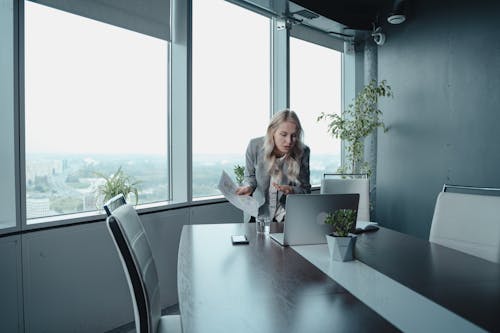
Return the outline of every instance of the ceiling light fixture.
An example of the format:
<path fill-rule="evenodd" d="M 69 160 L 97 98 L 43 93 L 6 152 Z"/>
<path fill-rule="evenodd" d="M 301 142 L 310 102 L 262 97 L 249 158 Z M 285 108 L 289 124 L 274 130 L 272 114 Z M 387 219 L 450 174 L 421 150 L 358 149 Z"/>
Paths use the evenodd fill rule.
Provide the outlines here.
<path fill-rule="evenodd" d="M 393 7 L 387 18 L 387 21 L 392 24 L 400 24 L 406 21 L 406 1 L 404 0 L 395 0 L 393 6 Z"/>

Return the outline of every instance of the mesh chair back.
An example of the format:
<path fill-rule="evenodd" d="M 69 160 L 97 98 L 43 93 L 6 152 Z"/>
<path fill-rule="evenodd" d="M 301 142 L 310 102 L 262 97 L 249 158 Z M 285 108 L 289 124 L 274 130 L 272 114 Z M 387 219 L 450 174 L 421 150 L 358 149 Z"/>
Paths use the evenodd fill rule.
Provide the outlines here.
<path fill-rule="evenodd" d="M 136 326 L 137 332 L 146 333 L 156 333 L 161 315 L 160 292 L 157 270 L 153 258 L 149 242 L 146 236 L 144 228 L 134 208 L 130 205 L 126 204 L 115 209 L 107 219 L 107 224 L 113 239 L 121 257 L 123 267 L 127 277 L 133 301 Z"/>
<path fill-rule="evenodd" d="M 496 196 L 456 193 L 450 192 L 440 192 L 437 199 L 430 232 L 429 241 L 491 261 L 500 263 L 500 197 Z"/>
<path fill-rule="evenodd" d="M 118 194 L 106 202 L 103 207 L 108 217 L 109 216 L 110 216 L 114 210 L 121 206 L 126 204 L 126 202 L 125 198 L 122 194 Z"/>
<path fill-rule="evenodd" d="M 351 179 L 322 178 L 320 193 L 323 194 L 351 194 L 356 193 L 360 194 L 359 201 L 357 220 L 360 221 L 370 221 L 369 200 L 369 181 L 367 178 Z"/>

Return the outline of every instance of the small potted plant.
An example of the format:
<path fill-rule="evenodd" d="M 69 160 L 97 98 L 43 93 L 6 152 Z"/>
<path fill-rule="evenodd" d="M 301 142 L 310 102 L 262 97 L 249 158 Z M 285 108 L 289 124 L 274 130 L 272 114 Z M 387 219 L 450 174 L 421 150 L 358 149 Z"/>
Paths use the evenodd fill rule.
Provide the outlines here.
<path fill-rule="evenodd" d="M 356 222 L 357 212 L 356 210 L 348 209 L 340 209 L 328 214 L 324 222 L 332 226 L 333 232 L 330 234 L 326 235 L 327 242 L 331 258 L 336 261 L 346 261 L 353 260 L 353 253 L 356 236 L 349 233 L 354 229 L 354 227 Z"/>
<path fill-rule="evenodd" d="M 130 177 L 126 175 L 120 166 L 116 172 L 110 176 L 107 176 L 101 173 L 96 173 L 96 175 L 104 179 L 104 183 L 98 186 L 96 191 L 98 196 L 97 202 L 98 208 L 102 208 L 103 204 L 110 199 L 119 194 L 123 194 L 127 201 L 131 200 L 130 194 L 134 194 L 135 204 L 139 203 L 138 202 L 138 193 L 137 184 L 139 184 L 139 181 L 132 181 Z"/>
<path fill-rule="evenodd" d="M 234 172 L 236 180 L 236 182 L 238 186 L 242 186 L 244 178 L 244 166 L 243 166 L 236 164 L 234 167 Z"/>

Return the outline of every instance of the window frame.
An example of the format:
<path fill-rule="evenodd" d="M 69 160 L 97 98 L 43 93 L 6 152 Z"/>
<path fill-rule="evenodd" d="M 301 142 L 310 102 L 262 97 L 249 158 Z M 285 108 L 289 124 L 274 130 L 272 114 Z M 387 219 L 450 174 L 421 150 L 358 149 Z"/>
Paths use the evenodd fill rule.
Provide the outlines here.
<path fill-rule="evenodd" d="M 215 203 L 227 202 L 222 196 L 193 199 L 192 194 L 192 112 L 191 107 L 192 83 L 192 4 L 191 0 L 171 0 L 171 39 L 168 45 L 169 64 L 167 115 L 168 136 L 167 159 L 169 176 L 169 201 L 140 205 L 136 208 L 140 214 Z M 26 179 L 24 105 L 24 1 L 13 1 L 14 5 L 14 76 L 13 80 L 14 90 L 14 107 L 15 117 L 14 132 L 16 137 L 15 176 L 17 186 L 16 193 L 16 224 L 14 228 L 0 229 L 0 235 L 26 230 L 44 229 L 56 226 L 96 222 L 105 219 L 105 214 L 97 211 L 55 216 L 30 220 L 29 225 L 26 216 L 26 190 L 25 183 Z M 271 13 L 257 12 L 271 19 L 270 31 L 271 39 L 271 67 L 270 74 L 271 82 L 270 119 L 275 112 L 289 107 L 289 36 L 299 38 L 318 44 L 318 40 L 331 40 L 335 38 L 313 34 L 311 39 L 304 39 L 306 35 L 296 32 L 305 29 L 289 25 L 281 19 L 275 18 Z M 348 52 L 342 49 L 342 81 L 343 97 L 342 106 L 344 111 L 346 101 L 351 100 L 354 95 L 354 87 L 356 80 L 354 76 L 356 63 L 354 48 L 351 44 Z M 349 85 L 345 84 L 349 77 Z M 289 26 L 283 30 L 283 25 Z M 337 45 L 344 43 L 336 41 Z"/>
<path fill-rule="evenodd" d="M 349 42 L 325 34 L 307 26 L 298 24 L 299 25 L 292 25 L 290 31 L 290 37 L 291 37 L 324 47 L 337 51 L 341 53 L 341 115 L 347 107 L 346 102 L 352 100 L 351 95 L 354 95 L 354 81 L 346 81 L 346 75 L 354 75 L 355 64 L 353 44 Z M 343 140 L 341 140 L 340 154 L 341 160 L 341 167 L 345 162 L 345 144 Z M 320 184 L 311 186 L 313 190 L 320 189 Z M 289 55 L 289 47 L 287 52 Z"/>
<path fill-rule="evenodd" d="M 2 30 L 0 34 L 3 38 L 0 39 L 0 44 L 2 45 L 1 64 L 2 73 L 5 73 L 0 80 L 0 86 L 4 87 L 1 92 L 3 112 L 0 130 L 2 133 L 2 137 L 8 140 L 0 140 L 1 145 L 11 144 L 1 148 L 1 156 L 3 163 L 2 171 L 7 173 L 1 175 L 0 179 L 8 181 L 2 181 L 3 187 L 1 197 L 8 196 L 8 202 L 3 200 L 1 208 L 4 212 L 1 218 L 6 219 L 0 225 L 0 236 L 16 233 L 21 229 L 21 223 L 22 217 L 21 212 L 22 194 L 22 190 L 19 185 L 22 178 L 20 160 L 21 160 L 20 143 L 20 113 L 19 109 L 20 101 L 19 81 L 20 77 L 19 66 L 19 38 L 22 21 L 19 14 L 21 10 L 20 5 L 18 1 L 12 0 L 9 6 L 3 6 L 0 15 L 6 19 L 2 20 L 4 25 L 9 25 L 8 29 Z"/>
<path fill-rule="evenodd" d="M 19 155 L 15 158 L 18 162 L 17 172 L 19 173 L 19 177 L 16 183 L 19 184 L 19 197 L 18 219 L 16 225 L 16 230 L 36 230 L 56 226 L 78 224 L 102 220 L 106 218 L 106 214 L 98 210 L 83 212 L 78 212 L 44 217 L 30 218 L 27 217 L 26 188 L 26 159 L 25 114 L 25 34 L 24 26 L 25 24 L 25 0 L 15 2 L 18 6 L 17 14 L 14 10 L 14 20 L 18 22 L 15 25 L 18 31 L 14 35 L 17 53 L 16 58 L 18 71 L 14 65 L 14 70 L 18 77 L 15 87 L 18 91 L 16 104 L 19 116 L 17 126 L 19 143 L 17 151 Z M 167 209 L 183 207 L 186 205 L 175 203 L 172 199 L 172 190 L 171 149 L 172 145 L 170 129 L 173 127 L 170 122 L 171 116 L 171 83 L 172 79 L 171 66 L 171 52 L 172 41 L 167 41 L 168 68 L 167 85 L 167 122 L 167 145 L 166 149 L 168 178 L 168 190 L 169 200 L 137 205 L 136 207 L 139 213 L 146 213 L 165 210 Z M 0 228 L 0 236 L 5 232 Z"/>

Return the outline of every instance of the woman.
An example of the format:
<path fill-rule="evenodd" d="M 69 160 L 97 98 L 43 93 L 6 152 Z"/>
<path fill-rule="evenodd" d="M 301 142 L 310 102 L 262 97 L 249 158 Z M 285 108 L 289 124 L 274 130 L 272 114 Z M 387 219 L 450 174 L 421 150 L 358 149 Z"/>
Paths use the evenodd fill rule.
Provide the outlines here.
<path fill-rule="evenodd" d="M 259 203 L 259 215 L 266 215 L 279 222 L 284 221 L 286 194 L 310 193 L 311 188 L 310 181 L 309 161 L 310 151 L 308 147 L 302 143 L 302 129 L 298 118 L 295 112 L 289 110 L 285 110 L 275 114 L 268 126 L 266 136 L 252 139 L 249 144 L 246 151 L 245 185 L 238 188 L 235 194 L 242 195 L 252 195 Z"/>

